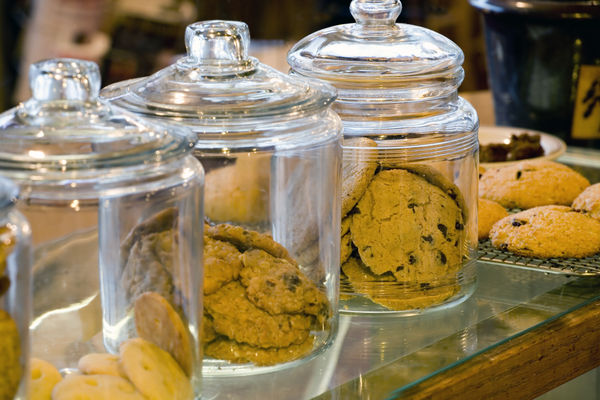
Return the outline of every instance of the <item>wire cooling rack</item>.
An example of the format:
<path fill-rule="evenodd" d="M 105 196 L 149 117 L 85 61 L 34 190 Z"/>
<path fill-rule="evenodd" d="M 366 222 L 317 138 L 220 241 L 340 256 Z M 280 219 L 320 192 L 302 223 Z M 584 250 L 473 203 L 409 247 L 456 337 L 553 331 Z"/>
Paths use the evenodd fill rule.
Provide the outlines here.
<path fill-rule="evenodd" d="M 543 259 L 520 256 L 506 251 L 500 250 L 492 246 L 489 240 L 479 241 L 478 256 L 478 260 L 497 263 L 514 267 L 538 270 L 550 273 L 577 276 L 600 276 L 600 253 L 593 256 L 579 259 L 575 258 L 555 258 Z"/>

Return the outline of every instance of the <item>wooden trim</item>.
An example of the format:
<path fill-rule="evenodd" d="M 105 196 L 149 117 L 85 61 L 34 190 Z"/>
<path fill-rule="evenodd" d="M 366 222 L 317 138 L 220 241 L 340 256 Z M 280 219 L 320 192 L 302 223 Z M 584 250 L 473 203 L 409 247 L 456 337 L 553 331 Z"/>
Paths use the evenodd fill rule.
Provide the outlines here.
<path fill-rule="evenodd" d="M 600 302 L 596 301 L 544 325 L 504 343 L 469 360 L 460 365 L 436 375 L 402 392 L 400 398 L 423 399 L 458 398 L 462 400 L 473 399 L 532 399 L 600 365 Z"/>

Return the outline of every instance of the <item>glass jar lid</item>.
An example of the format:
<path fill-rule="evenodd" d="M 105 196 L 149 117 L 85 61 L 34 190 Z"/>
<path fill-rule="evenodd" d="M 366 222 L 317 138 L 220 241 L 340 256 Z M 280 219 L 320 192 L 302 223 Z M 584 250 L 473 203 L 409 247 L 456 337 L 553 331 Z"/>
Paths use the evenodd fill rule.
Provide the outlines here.
<path fill-rule="evenodd" d="M 196 137 L 187 129 L 164 126 L 147 122 L 138 117 L 118 111 L 98 99 L 100 86 L 100 73 L 97 65 L 93 62 L 71 59 L 52 59 L 31 65 L 29 79 L 33 97 L 12 109 L 0 114 L 0 169 L 15 174 L 24 173 L 23 178 L 33 170 L 42 174 L 56 172 L 61 174 L 85 170 L 104 170 L 112 168 L 162 163 L 173 158 L 178 158 L 192 152 Z"/>
<path fill-rule="evenodd" d="M 454 78 L 459 86 L 463 76 L 462 65 L 464 57 L 461 49 L 454 43 L 442 35 L 428 29 L 408 24 L 400 24 L 395 22 L 403 9 L 400 0 L 352 0 L 350 10 L 357 23 L 329 27 L 314 33 L 300 40 L 288 53 L 288 62 L 294 71 L 306 76 L 317 77 L 333 83 L 338 87 L 346 81 L 369 84 L 375 81 L 398 81 L 402 82 L 427 79 Z"/>
<path fill-rule="evenodd" d="M 247 119 L 301 114 L 318 111 L 329 105 L 336 98 L 334 89 L 326 85 L 289 76 L 261 63 L 257 59 L 248 56 L 249 34 L 247 24 L 240 22 L 214 20 L 191 24 L 186 28 L 185 41 L 188 54 L 172 65 L 148 77 L 114 84 L 103 90 L 102 95 L 116 105 L 130 111 L 153 117 L 200 120 L 211 122 L 222 120 Z"/>

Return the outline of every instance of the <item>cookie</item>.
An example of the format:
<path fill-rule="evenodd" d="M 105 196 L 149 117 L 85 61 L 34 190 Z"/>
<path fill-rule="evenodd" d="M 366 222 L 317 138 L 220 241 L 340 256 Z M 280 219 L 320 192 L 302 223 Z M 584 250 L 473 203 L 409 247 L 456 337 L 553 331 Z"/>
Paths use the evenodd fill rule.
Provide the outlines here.
<path fill-rule="evenodd" d="M 120 360 L 119 356 L 108 353 L 91 353 L 83 356 L 78 363 L 78 368 L 83 374 L 90 375 L 105 375 L 120 376 L 126 378 L 126 376 L 120 364 Z"/>
<path fill-rule="evenodd" d="M 144 292 L 151 291 L 159 292 L 163 296 L 171 300 L 177 284 L 174 279 L 173 272 L 174 268 L 177 268 L 173 264 L 174 259 L 172 250 L 173 242 L 173 230 L 163 231 L 163 232 L 147 234 L 135 242 L 130 249 L 128 257 L 121 276 L 121 284 L 127 294 L 127 298 L 133 301 Z"/>
<path fill-rule="evenodd" d="M 272 315 L 253 304 L 246 296 L 246 290 L 239 281 L 234 281 L 220 288 L 216 293 L 206 296 L 204 300 L 205 310 L 213 319 L 213 325 L 216 332 L 238 342 L 264 348 L 275 347 L 283 347 L 304 342 L 309 335 L 310 328 L 313 324 L 314 317 L 301 314 L 288 314 Z"/>
<path fill-rule="evenodd" d="M 242 266 L 240 258 L 241 254 L 236 247 L 229 243 L 211 238 L 205 235 L 204 240 L 203 258 L 204 262 L 204 295 L 212 294 L 225 284 L 233 280 L 238 279 Z"/>
<path fill-rule="evenodd" d="M 123 342 L 120 347 L 121 362 L 128 379 L 132 382 L 136 389 L 150 400 L 162 400 L 166 399 L 179 400 L 190 400 L 194 397 L 190 381 L 177 363 L 168 353 L 152 343 L 141 338 L 134 338 Z"/>
<path fill-rule="evenodd" d="M 564 257 L 572 257 L 576 258 L 590 256 L 600 251 L 600 222 L 588 216 L 575 211 L 565 206 L 540 206 L 507 216 L 496 223 L 490 231 L 490 238 L 493 246 L 524 256 L 545 258 Z"/>
<path fill-rule="evenodd" d="M 309 353 L 313 347 L 314 337 L 310 336 L 303 342 L 285 347 L 271 348 L 261 348 L 222 338 L 216 340 L 205 347 L 205 354 L 214 358 L 226 360 L 237 363 L 246 363 L 251 362 L 259 366 L 265 366 L 277 364 L 293 360 L 298 359 Z"/>
<path fill-rule="evenodd" d="M 0 309 L 0 399 L 12 399 L 18 388 L 23 371 L 20 362 L 20 338 L 16 323 L 6 311 Z"/>
<path fill-rule="evenodd" d="M 108 399 L 131 400 L 143 400 L 145 399 L 130 382 L 121 377 L 109 375 L 68 375 L 63 380 L 56 384 L 52 392 L 52 400 L 78 400 L 82 399 L 91 400 L 104 400 Z M 160 398 L 162 400 L 167 398 Z M 157 397 L 152 398 L 157 399 Z"/>
<path fill-rule="evenodd" d="M 478 198 L 478 239 L 480 240 L 488 238 L 491 227 L 498 221 L 508 215 L 508 211 L 498 203 L 488 199 Z"/>
<path fill-rule="evenodd" d="M 579 173 L 562 164 L 545 160 L 530 160 L 500 168 L 491 168 L 485 171 L 479 182 L 479 197 L 498 202 L 504 207 L 509 209 L 514 208 L 526 209 L 546 205 L 571 205 L 575 198 L 589 185 L 589 181 Z"/>
<path fill-rule="evenodd" d="M 232 222 L 242 224 L 258 224 L 267 220 L 269 216 L 270 178 L 270 158 L 249 158 L 239 157 L 235 164 L 208 171 L 205 177 L 205 214 L 211 220 L 217 222 Z"/>
<path fill-rule="evenodd" d="M 367 149 L 378 147 L 373 140 L 362 137 L 360 138 L 353 138 L 344 140 L 344 149 L 342 175 L 342 217 L 346 215 L 354 206 L 363 195 L 377 168 L 376 156 L 371 153 L 375 150 Z"/>
<path fill-rule="evenodd" d="M 218 335 L 214 328 L 212 316 L 203 313 L 202 328 L 202 333 L 201 337 L 202 343 L 207 343 L 213 341 Z"/>
<path fill-rule="evenodd" d="M 434 288 L 425 284 L 418 285 L 420 289 L 404 290 L 402 286 L 396 283 L 393 275 L 389 272 L 382 275 L 376 275 L 365 265 L 358 259 L 351 257 L 347 262 L 342 265 L 342 270 L 350 282 L 356 293 L 364 294 L 374 302 L 383 306 L 391 310 L 404 310 L 425 308 L 435 304 L 438 304 L 450 298 L 458 291 L 458 287 L 454 285 L 438 287 Z"/>
<path fill-rule="evenodd" d="M 571 207 L 577 211 L 585 213 L 591 217 L 600 220 L 600 183 L 597 183 L 588 187 L 580 194 L 575 199 L 572 204 Z"/>
<path fill-rule="evenodd" d="M 253 231 L 247 230 L 239 226 L 235 226 L 227 224 L 220 224 L 206 227 L 205 234 L 214 239 L 228 242 L 232 244 L 242 252 L 251 249 L 261 249 L 278 258 L 282 258 L 297 266 L 297 263 L 290 255 L 285 247 L 273 240 L 271 236 L 267 234 L 263 234 Z"/>
<path fill-rule="evenodd" d="M 62 380 L 62 377 L 58 370 L 50 363 L 37 358 L 30 358 L 30 376 L 28 400 L 50 400 L 51 398 L 52 391 L 56 384 Z"/>
<path fill-rule="evenodd" d="M 143 237 L 149 234 L 173 229 L 177 226 L 178 208 L 171 207 L 163 210 L 153 215 L 134 227 L 123 242 L 121 246 L 121 254 L 125 257 L 121 260 L 125 262 L 129 251 L 135 242 L 139 241 Z"/>
<path fill-rule="evenodd" d="M 349 232 L 351 221 L 351 216 L 347 216 L 343 218 L 342 217 L 341 226 L 341 234 L 340 234 L 342 237 L 347 233 Z"/>
<path fill-rule="evenodd" d="M 240 281 L 246 288 L 247 298 L 255 305 L 273 315 L 290 313 L 295 314 L 303 313 L 313 315 L 321 322 L 329 316 L 328 300 L 324 293 L 317 288 L 315 284 L 303 275 L 298 268 L 285 260 L 274 257 L 263 250 L 254 249 L 246 251 L 242 256 L 242 262 L 244 266 L 240 274 Z"/>
<path fill-rule="evenodd" d="M 418 174 L 401 169 L 391 169 L 378 172 L 354 209 L 350 229 L 353 244 L 357 247 L 361 259 L 377 276 L 391 271 L 399 282 L 428 282 L 432 280 L 457 271 L 462 265 L 462 244 L 465 236 L 463 211 L 455 200 L 444 190 L 430 183 Z"/>
<path fill-rule="evenodd" d="M 353 250 L 352 247 L 351 240 L 351 236 L 349 232 L 341 237 L 340 246 L 340 264 L 343 264 L 350 256 Z"/>
<path fill-rule="evenodd" d="M 139 336 L 155 344 L 163 350 L 167 351 L 179 364 L 183 371 L 190 377 L 192 370 L 192 346 L 188 332 L 180 316 L 166 299 L 157 293 L 153 292 L 146 292 L 136 299 L 134 308 L 135 322 L 136 329 Z"/>

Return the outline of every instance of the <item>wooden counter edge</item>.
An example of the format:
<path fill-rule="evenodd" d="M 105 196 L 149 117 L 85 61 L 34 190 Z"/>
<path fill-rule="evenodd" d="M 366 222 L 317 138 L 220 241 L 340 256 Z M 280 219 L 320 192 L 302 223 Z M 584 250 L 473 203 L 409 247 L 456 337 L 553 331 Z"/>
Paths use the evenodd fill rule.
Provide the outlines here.
<path fill-rule="evenodd" d="M 596 301 L 502 344 L 495 348 L 478 355 L 456 367 L 436 375 L 402 392 L 400 397 L 414 399 L 491 399 L 532 399 L 600 365 L 600 301 Z"/>

